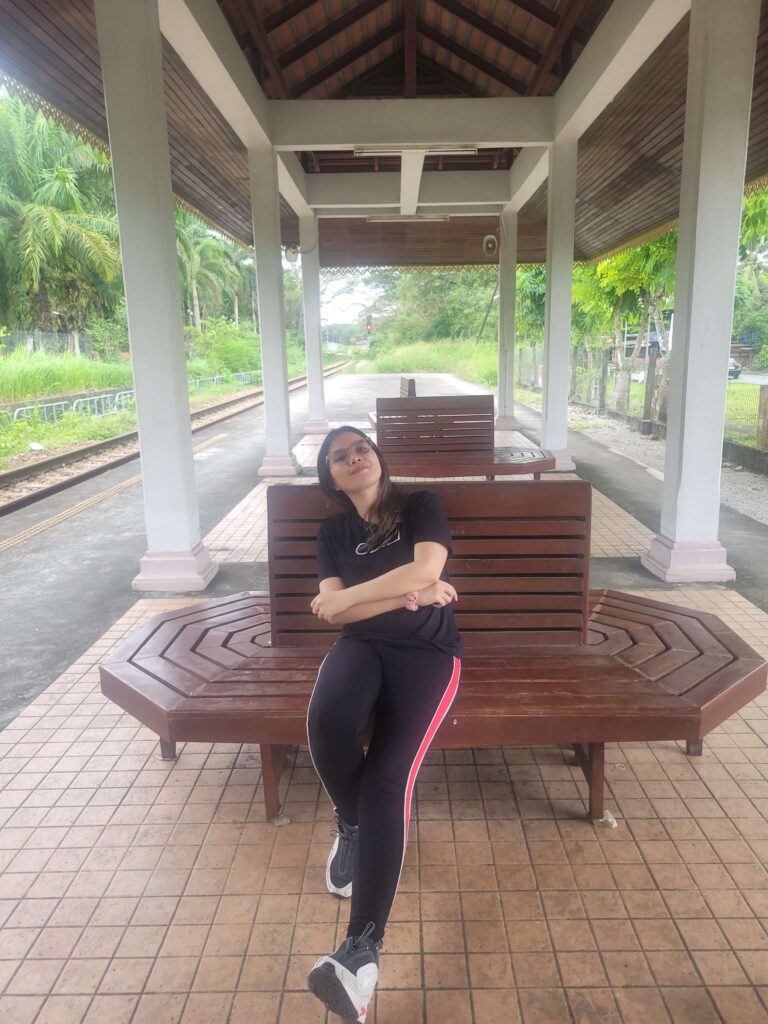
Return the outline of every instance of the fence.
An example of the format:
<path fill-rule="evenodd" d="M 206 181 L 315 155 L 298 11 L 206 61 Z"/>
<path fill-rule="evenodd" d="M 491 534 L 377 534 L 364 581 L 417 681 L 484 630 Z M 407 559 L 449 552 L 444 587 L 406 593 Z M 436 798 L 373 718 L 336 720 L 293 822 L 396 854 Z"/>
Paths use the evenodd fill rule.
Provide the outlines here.
<path fill-rule="evenodd" d="M 611 360 L 608 351 L 591 352 L 580 348 L 571 348 L 569 401 L 594 409 L 598 414 L 611 410 L 649 422 L 658 420 L 660 392 L 663 386 L 664 361 L 651 350 L 648 358 L 638 359 L 627 370 L 622 370 Z M 724 438 L 740 443 L 768 448 L 768 385 L 737 379 L 727 381 Z"/>
<path fill-rule="evenodd" d="M 48 332 L 28 330 L 24 331 L 16 330 L 0 336 L 0 352 L 8 353 L 21 349 L 31 352 L 37 352 L 55 355 L 68 353 L 78 355 L 90 356 L 93 349 L 93 339 L 91 335 L 84 332 Z"/>
<path fill-rule="evenodd" d="M 30 419 L 35 417 L 46 422 L 54 423 L 68 412 L 97 418 L 123 411 L 132 411 L 135 407 L 135 389 L 111 393 L 107 393 L 70 400 L 36 403 L 15 408 L 11 420 L 16 421 Z M 205 378 L 192 379 L 188 381 L 190 391 L 201 391 L 232 383 L 247 384 L 260 382 L 260 372 L 250 371 Z M 0 417 L 0 424 L 11 419 L 10 414 L 4 412 Z"/>

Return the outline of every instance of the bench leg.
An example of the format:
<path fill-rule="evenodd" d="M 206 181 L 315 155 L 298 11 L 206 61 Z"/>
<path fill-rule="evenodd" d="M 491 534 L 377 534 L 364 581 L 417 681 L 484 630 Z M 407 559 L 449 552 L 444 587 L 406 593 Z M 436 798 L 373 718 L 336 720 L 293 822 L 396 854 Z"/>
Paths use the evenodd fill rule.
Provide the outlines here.
<path fill-rule="evenodd" d="M 573 744 L 573 748 L 576 759 L 586 778 L 589 788 L 589 804 L 588 817 L 593 821 L 603 821 L 606 817 L 604 803 L 605 777 L 604 760 L 604 743 L 598 743 L 582 744 Z"/>
<path fill-rule="evenodd" d="M 262 743 L 260 747 L 262 767 L 262 777 L 264 790 L 265 810 L 267 819 L 271 821 L 277 821 L 280 809 L 279 792 L 279 783 L 286 754 L 289 748 L 287 745 L 278 745 Z"/>
<path fill-rule="evenodd" d="M 537 472 L 533 474 L 534 481 L 535 480 L 540 480 L 541 478 L 541 473 L 539 472 Z"/>
<path fill-rule="evenodd" d="M 170 741 L 160 738 L 159 742 L 161 758 L 164 760 L 175 760 L 177 757 L 176 744 L 174 741 Z"/>
<path fill-rule="evenodd" d="M 689 756 L 703 756 L 703 740 L 686 740 L 686 754 Z"/>

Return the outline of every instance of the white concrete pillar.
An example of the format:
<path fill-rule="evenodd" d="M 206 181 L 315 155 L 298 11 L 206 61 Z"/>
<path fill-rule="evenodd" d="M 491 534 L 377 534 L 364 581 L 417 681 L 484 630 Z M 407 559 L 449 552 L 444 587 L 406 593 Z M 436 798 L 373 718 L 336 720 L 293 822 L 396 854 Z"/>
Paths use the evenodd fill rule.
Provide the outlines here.
<path fill-rule="evenodd" d="M 544 364 L 541 445 L 555 454 L 557 470 L 571 470 L 575 468 L 568 450 L 568 400 L 576 187 L 578 142 L 569 139 L 554 142 L 549 148 L 546 290 L 544 337 Z"/>
<path fill-rule="evenodd" d="M 304 426 L 305 433 L 323 433 L 328 431 L 329 427 L 325 412 L 321 339 L 320 296 L 320 274 L 318 220 L 316 215 L 299 216 L 299 224 L 302 276 L 305 347 L 307 371 L 308 419 Z"/>
<path fill-rule="evenodd" d="M 183 331 L 162 68 L 162 47 L 156 0 L 96 0 L 95 9 L 119 228 L 138 419 L 145 518 L 148 549 L 140 563 L 140 573 L 133 582 L 134 589 L 181 591 L 204 589 L 218 570 L 201 543 L 193 461 Z"/>
<path fill-rule="evenodd" d="M 665 468 L 660 530 L 641 561 L 650 571 L 668 581 L 721 581 L 736 577 L 726 560 L 727 553 L 718 540 L 722 448 L 732 316 L 760 0 L 693 0 L 691 11 L 688 76 L 675 291 L 675 327 L 671 358 Z"/>
<path fill-rule="evenodd" d="M 517 429 L 518 425 L 514 413 L 515 314 L 517 255 L 517 211 L 505 208 L 500 217 L 499 287 L 498 370 L 497 411 L 496 427 L 500 429 Z"/>
<path fill-rule="evenodd" d="M 266 454 L 258 473 L 263 476 L 289 476 L 298 473 L 298 466 L 291 450 L 290 419 L 284 317 L 284 301 L 280 222 L 280 203 L 277 179 L 276 153 L 271 146 L 248 151 L 260 334 L 266 429 Z"/>

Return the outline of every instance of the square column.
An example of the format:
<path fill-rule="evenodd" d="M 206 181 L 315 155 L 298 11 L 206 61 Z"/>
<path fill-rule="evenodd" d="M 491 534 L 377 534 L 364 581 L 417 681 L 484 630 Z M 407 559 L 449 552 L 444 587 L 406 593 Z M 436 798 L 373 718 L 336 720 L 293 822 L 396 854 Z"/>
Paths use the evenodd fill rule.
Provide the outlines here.
<path fill-rule="evenodd" d="M 305 346 L 307 370 L 308 419 L 304 426 L 305 433 L 323 433 L 328 431 L 329 427 L 325 412 L 321 339 L 319 237 L 317 216 L 299 216 Z"/>
<path fill-rule="evenodd" d="M 541 444 L 556 456 L 556 470 L 573 470 L 575 466 L 568 451 L 568 406 L 573 264 L 578 141 L 569 139 L 555 142 L 549 147 L 546 290 L 544 337 L 544 365 Z"/>
<path fill-rule="evenodd" d="M 297 474 L 299 469 L 291 450 L 290 417 L 284 319 L 284 302 L 280 223 L 280 205 L 275 151 L 270 147 L 252 149 L 248 152 L 255 256 L 266 430 L 266 454 L 258 473 L 263 476 L 288 476 Z"/>
<path fill-rule="evenodd" d="M 518 425 L 514 413 L 515 314 L 517 255 L 517 211 L 505 208 L 500 217 L 499 291 L 498 364 L 497 412 L 496 427 L 502 429 L 517 429 Z"/>
<path fill-rule="evenodd" d="M 204 589 L 218 570 L 201 542 L 195 484 L 184 342 L 162 68 L 162 49 L 157 0 L 96 0 L 95 13 L 107 114 L 135 387 L 148 551 L 141 560 L 139 573 L 132 585 L 137 590 L 187 591 Z"/>
<path fill-rule="evenodd" d="M 736 576 L 718 539 L 722 450 L 729 355 L 757 31 L 760 12 L 760 0 L 692 0 L 688 76 L 675 293 L 675 328 L 671 356 L 665 470 L 660 529 L 641 561 L 654 574 L 668 581 L 726 581 Z"/>

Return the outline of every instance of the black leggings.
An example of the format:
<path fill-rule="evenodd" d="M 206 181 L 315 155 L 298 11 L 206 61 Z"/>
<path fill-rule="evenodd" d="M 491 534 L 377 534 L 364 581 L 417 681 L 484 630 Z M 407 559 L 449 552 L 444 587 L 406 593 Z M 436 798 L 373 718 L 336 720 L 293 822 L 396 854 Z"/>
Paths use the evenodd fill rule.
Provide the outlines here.
<path fill-rule="evenodd" d="M 404 860 L 415 778 L 428 748 L 457 693 L 460 673 L 460 660 L 436 648 L 405 648 L 390 642 L 345 637 L 338 640 L 321 665 L 308 708 L 307 725 L 310 754 L 321 781 L 344 822 L 359 826 L 358 858 L 354 868 L 349 935 L 360 934 L 369 920 L 375 923 L 374 939 L 381 939 L 394 900 Z M 372 711 L 376 716 L 368 752 L 364 755 L 363 736 Z"/>

